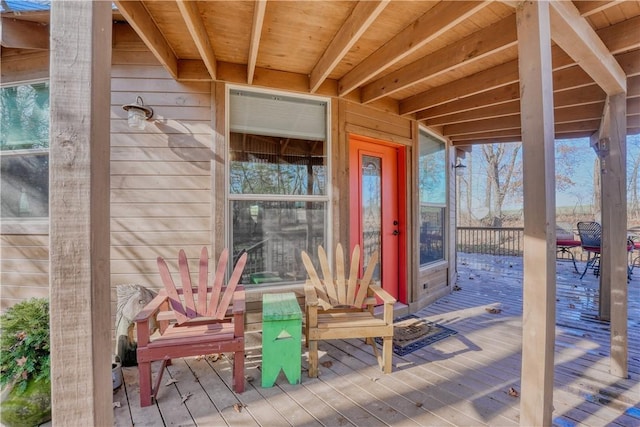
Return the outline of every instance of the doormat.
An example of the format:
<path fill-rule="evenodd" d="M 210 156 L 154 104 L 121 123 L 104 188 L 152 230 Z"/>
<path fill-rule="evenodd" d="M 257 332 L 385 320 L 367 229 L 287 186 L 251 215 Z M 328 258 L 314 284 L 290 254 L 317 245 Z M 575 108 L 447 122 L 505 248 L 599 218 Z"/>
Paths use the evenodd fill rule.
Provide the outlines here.
<path fill-rule="evenodd" d="M 407 315 L 394 320 L 394 328 L 393 351 L 396 355 L 403 356 L 423 347 L 455 334 L 458 332 L 414 315 Z M 382 345 L 382 339 L 378 337 L 375 342 Z"/>

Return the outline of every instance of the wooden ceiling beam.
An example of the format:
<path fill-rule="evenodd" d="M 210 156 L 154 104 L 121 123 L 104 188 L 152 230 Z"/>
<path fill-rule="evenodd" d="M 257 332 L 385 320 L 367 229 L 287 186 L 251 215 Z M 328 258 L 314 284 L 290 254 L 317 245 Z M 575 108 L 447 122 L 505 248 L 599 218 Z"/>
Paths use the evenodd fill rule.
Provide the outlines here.
<path fill-rule="evenodd" d="M 492 25 L 484 28 L 468 36 L 414 62 L 382 77 L 362 87 L 362 102 L 367 103 L 425 81 L 448 71 L 470 64 L 487 56 L 513 46 L 517 43 L 517 35 L 515 19 L 515 15 L 511 15 Z"/>
<path fill-rule="evenodd" d="M 254 3 L 254 9 L 250 43 L 247 67 L 247 83 L 251 85 L 253 82 L 260 42 L 267 2 L 267 0 L 259 0 Z"/>
<path fill-rule="evenodd" d="M 41 50 L 49 50 L 49 25 L 40 23 L 21 20 L 17 20 L 12 18 L 2 17 L 0 21 L 0 46 L 7 48 L 34 49 Z"/>
<path fill-rule="evenodd" d="M 176 3 L 190 34 L 205 65 L 212 80 L 216 80 L 217 76 L 217 64 L 216 57 L 212 48 L 210 39 L 205 27 L 196 1 L 186 0 L 177 0 Z"/>
<path fill-rule="evenodd" d="M 310 92 L 315 93 L 320 86 L 363 34 L 377 18 L 387 5 L 389 4 L 390 0 L 383 0 L 381 1 L 370 1 L 358 2 L 318 61 L 310 74 Z"/>
<path fill-rule="evenodd" d="M 119 11 L 158 60 L 167 70 L 174 79 L 178 80 L 178 60 L 168 43 L 143 4 L 141 0 L 113 0 Z"/>
<path fill-rule="evenodd" d="M 594 1 L 586 0 L 583 0 L 575 2 L 576 7 L 579 11 L 581 16 L 586 17 L 590 16 L 596 13 L 601 12 L 621 2 L 618 0 Z"/>
<path fill-rule="evenodd" d="M 446 32 L 487 6 L 489 2 L 483 1 L 457 1 L 453 2 L 445 1 L 437 4 L 414 22 L 361 62 L 339 80 L 339 92 L 340 96 L 347 94 L 401 60 L 424 46 L 429 42 Z"/>
<path fill-rule="evenodd" d="M 553 0 L 550 3 L 551 37 L 563 50 L 579 64 L 608 95 L 626 92 L 626 77 L 623 71 L 603 42 L 584 18 L 580 14 L 572 2 Z"/>
<path fill-rule="evenodd" d="M 417 112 L 414 117 L 418 120 L 427 120 L 442 116 L 490 106 L 519 99 L 519 84 L 518 82 L 459 99 Z M 607 96 L 581 68 L 576 65 L 554 72 L 554 99 L 557 106 L 568 105 L 573 100 L 577 103 L 583 102 L 588 96 L 592 96 L 592 91 L 602 92 L 602 100 Z M 627 97 L 635 96 L 640 87 L 640 49 L 616 56 L 617 61 L 621 64 L 627 75 Z"/>
<path fill-rule="evenodd" d="M 447 125 L 442 128 L 445 136 L 451 137 L 464 134 L 470 134 L 491 132 L 503 130 L 520 128 L 520 116 L 518 112 L 509 115 Z M 604 105 L 604 102 L 597 103 L 574 107 L 554 108 L 555 124 L 593 120 L 601 118 Z"/>
<path fill-rule="evenodd" d="M 442 85 L 404 99 L 400 101 L 400 114 L 404 115 L 414 113 L 468 96 L 478 94 L 517 82 L 519 81 L 517 59 L 490 68 L 447 84 Z M 636 73 L 630 69 L 640 67 L 640 62 L 633 52 L 625 52 L 640 45 L 640 32 L 635 30 L 640 23 L 640 19 L 635 18 L 598 30 L 597 33 L 612 50 L 627 75 Z M 575 68 L 575 62 L 557 46 L 553 46 L 552 50 L 554 73 L 554 88 L 557 83 L 556 75 L 560 69 L 570 67 Z M 632 55 L 627 60 L 626 55 Z"/>
<path fill-rule="evenodd" d="M 506 115 L 519 114 L 520 110 L 519 97 L 499 104 L 491 105 L 473 109 L 461 109 L 454 113 L 439 116 L 435 116 L 424 119 L 424 123 L 429 126 L 436 125 L 445 125 L 453 123 L 480 120 Z M 588 86 L 564 91 L 560 91 L 554 92 L 554 105 L 557 109 L 604 102 L 606 95 L 600 87 L 594 83 Z M 639 89 L 640 85 L 636 84 L 635 91 Z"/>

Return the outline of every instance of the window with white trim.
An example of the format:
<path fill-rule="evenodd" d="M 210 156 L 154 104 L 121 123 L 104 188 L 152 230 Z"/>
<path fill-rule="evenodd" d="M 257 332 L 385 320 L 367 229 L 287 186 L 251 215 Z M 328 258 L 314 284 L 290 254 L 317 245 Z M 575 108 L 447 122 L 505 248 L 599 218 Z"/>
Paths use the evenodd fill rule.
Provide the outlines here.
<path fill-rule="evenodd" d="M 420 205 L 419 216 L 420 231 L 419 240 L 419 261 L 421 266 L 445 259 L 445 249 L 446 199 L 447 181 L 446 177 L 447 169 L 445 143 L 421 130 L 419 136 L 418 181 L 419 201 Z"/>
<path fill-rule="evenodd" d="M 0 122 L 1 126 L 0 139 L 0 198 L 1 202 L 0 215 L 3 219 L 48 218 L 49 190 L 49 82 L 34 83 L 0 87 Z"/>
<path fill-rule="evenodd" d="M 300 258 L 301 250 L 314 254 L 318 245 L 326 247 L 330 185 L 329 181 L 328 100 L 321 98 L 307 98 L 268 92 L 258 92 L 241 89 L 230 89 L 229 101 L 228 192 L 230 243 L 235 260 L 243 252 L 248 252 L 248 261 L 244 271 L 243 283 L 254 285 L 291 282 L 299 282 L 307 277 Z"/>

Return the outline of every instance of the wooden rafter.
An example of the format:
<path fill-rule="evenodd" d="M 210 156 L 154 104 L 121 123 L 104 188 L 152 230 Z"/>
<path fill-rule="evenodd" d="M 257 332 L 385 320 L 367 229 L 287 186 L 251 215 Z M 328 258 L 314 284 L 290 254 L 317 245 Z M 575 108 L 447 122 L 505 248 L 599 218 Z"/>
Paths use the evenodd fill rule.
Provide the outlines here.
<path fill-rule="evenodd" d="M 390 0 L 384 0 L 380 1 L 372 1 L 358 2 L 320 58 L 318 62 L 310 73 L 310 92 L 313 93 L 317 91 L 320 86 L 348 52 L 384 9 L 389 4 Z"/>
<path fill-rule="evenodd" d="M 168 43 L 143 4 L 140 0 L 113 0 L 119 11 L 158 60 L 167 70 L 171 74 L 174 79 L 178 79 L 178 60 Z"/>
<path fill-rule="evenodd" d="M 626 75 L 602 41 L 576 8 L 572 2 L 554 0 L 550 2 L 551 35 L 552 39 L 590 75 L 596 83 L 600 85 L 607 94 L 611 95 L 626 92 Z"/>
<path fill-rule="evenodd" d="M 428 126 L 439 126 L 448 124 L 481 120 L 520 113 L 518 102 L 519 95 L 494 104 L 485 106 L 475 106 L 469 101 L 475 101 L 474 97 L 465 98 L 458 101 L 440 106 L 424 112 L 428 118 L 423 123 Z M 554 108 L 563 108 L 583 106 L 590 104 L 601 103 L 606 99 L 606 95 L 600 87 L 594 83 L 587 86 L 554 92 Z M 640 102 L 635 98 L 640 96 L 640 76 L 628 77 L 628 103 L 627 110 L 628 114 L 633 114 L 640 106 Z M 444 113 L 449 110 L 448 114 Z"/>
<path fill-rule="evenodd" d="M 442 85 L 404 99 L 400 103 L 400 114 L 408 114 L 417 113 L 416 118 L 423 119 L 427 117 L 419 112 L 463 97 L 482 93 L 518 82 L 518 65 L 516 59 L 487 69 L 475 74 L 448 84 Z M 625 68 L 623 61 L 626 55 L 633 55 L 632 61 L 625 61 L 630 64 L 635 62 L 638 52 L 622 53 L 640 46 L 640 32 L 631 30 L 640 24 L 640 18 L 634 18 L 597 31 L 598 36 L 602 39 L 628 74 L 629 70 Z M 559 70 L 569 67 L 575 68 L 575 61 L 565 53 L 557 46 L 553 46 L 552 51 L 554 71 L 554 89 L 558 89 L 560 85 L 572 80 L 579 74 L 587 77 L 586 73 L 576 70 L 570 72 L 574 75 L 559 75 Z"/>
<path fill-rule="evenodd" d="M 593 1 L 588 0 L 584 0 L 578 1 L 575 4 L 581 15 L 584 17 L 590 16 L 594 14 L 602 11 L 614 6 L 618 3 L 620 3 L 620 0 Z"/>
<path fill-rule="evenodd" d="M 44 50 L 49 49 L 49 25 L 10 18 L 2 17 L 0 23 L 0 46 L 8 48 L 35 49 L 40 49 Z"/>
<path fill-rule="evenodd" d="M 251 36 L 247 66 L 247 83 L 252 85 L 254 76 L 261 37 L 262 30 L 266 8 L 267 0 L 259 0 L 254 3 L 254 9 Z"/>
<path fill-rule="evenodd" d="M 514 46 L 517 42 L 515 15 L 511 15 L 492 25 L 482 29 L 462 39 L 393 72 L 386 75 L 364 86 L 361 95 L 363 104 L 391 94 L 446 72 L 474 62 L 486 56 L 508 48 Z"/>
<path fill-rule="evenodd" d="M 214 52 L 196 1 L 186 0 L 177 0 L 176 3 L 200 55 L 209 74 L 212 80 L 216 80 L 217 76 L 217 67 L 215 54 Z"/>
<path fill-rule="evenodd" d="M 482 1 L 458 1 L 454 2 L 440 2 L 417 20 L 360 63 L 339 80 L 339 94 L 343 96 L 425 45 L 430 41 L 446 32 L 487 6 L 488 2 Z"/>

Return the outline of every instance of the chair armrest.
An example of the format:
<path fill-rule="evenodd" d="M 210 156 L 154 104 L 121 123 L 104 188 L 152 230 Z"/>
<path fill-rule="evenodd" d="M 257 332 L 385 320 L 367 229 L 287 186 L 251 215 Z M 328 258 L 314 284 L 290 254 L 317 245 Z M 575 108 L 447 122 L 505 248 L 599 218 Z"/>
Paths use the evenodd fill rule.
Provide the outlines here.
<path fill-rule="evenodd" d="M 246 300 L 244 288 L 239 287 L 234 291 L 232 311 L 233 314 L 244 313 L 246 310 Z"/>
<path fill-rule="evenodd" d="M 377 285 L 370 285 L 369 287 L 372 292 L 379 298 L 382 300 L 383 304 L 395 304 L 396 300 L 394 297 L 393 297 L 386 291 L 381 287 Z"/>
<path fill-rule="evenodd" d="M 134 322 L 138 322 L 147 321 L 154 315 L 159 311 L 163 303 L 168 300 L 169 297 L 164 289 L 163 289 L 158 292 L 155 298 L 148 303 L 136 316 L 134 319 Z"/>
<path fill-rule="evenodd" d="M 318 306 L 319 304 L 316 292 L 314 286 L 308 281 L 307 281 L 304 286 L 305 298 L 305 305 L 310 306 Z"/>

